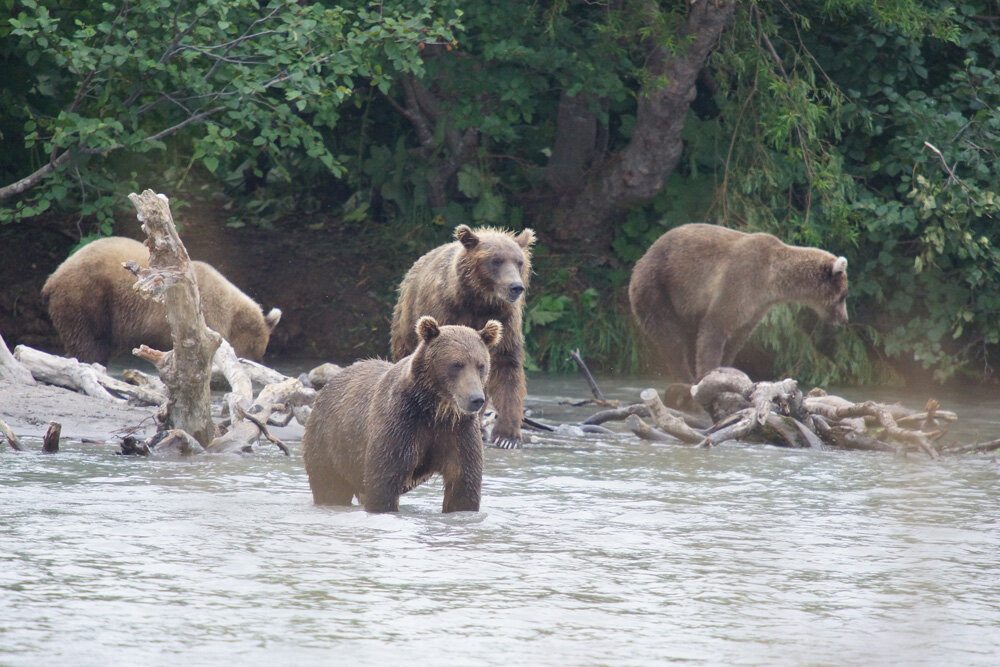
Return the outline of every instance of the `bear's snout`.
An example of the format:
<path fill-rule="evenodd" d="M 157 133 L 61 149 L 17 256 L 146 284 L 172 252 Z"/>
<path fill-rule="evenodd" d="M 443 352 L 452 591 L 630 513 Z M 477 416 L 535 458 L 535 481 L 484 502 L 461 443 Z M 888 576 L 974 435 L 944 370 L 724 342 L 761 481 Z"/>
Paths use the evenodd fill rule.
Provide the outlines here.
<path fill-rule="evenodd" d="M 525 288 L 523 282 L 513 282 L 508 287 L 508 299 L 510 302 L 514 302 L 518 300 L 523 293 L 525 292 Z"/>
<path fill-rule="evenodd" d="M 467 400 L 467 407 L 469 412 L 475 412 L 481 409 L 485 403 L 485 398 L 484 393 L 478 392 L 470 395 Z"/>

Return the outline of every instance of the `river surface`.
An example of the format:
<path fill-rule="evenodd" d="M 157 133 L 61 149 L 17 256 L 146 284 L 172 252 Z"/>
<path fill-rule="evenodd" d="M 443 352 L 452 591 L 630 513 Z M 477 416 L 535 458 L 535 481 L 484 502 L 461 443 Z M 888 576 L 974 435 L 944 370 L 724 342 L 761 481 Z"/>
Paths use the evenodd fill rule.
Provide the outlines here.
<path fill-rule="evenodd" d="M 785 450 L 767 446 L 724 446 L 707 450 L 641 442 L 632 436 L 539 436 L 522 451 L 487 450 L 481 512 L 441 515 L 441 482 L 430 482 L 403 497 L 399 515 L 368 515 L 363 510 L 314 507 L 297 441 L 290 459 L 265 446 L 256 457 L 202 456 L 179 462 L 116 457 L 108 446 L 68 442 L 56 456 L 0 450 L 0 665 L 200 665 L 419 664 L 646 665 L 671 661 L 726 665 L 996 665 L 1000 660 L 1000 465 L 989 455 L 931 461 L 877 453 Z M 960 413 L 962 441 L 1000 437 L 1000 394 L 957 395 L 935 390 L 944 407 Z M 537 417 L 575 422 L 595 410 L 558 404 L 587 394 L 579 378 L 531 378 L 529 403 Z M 853 398 L 901 398 L 919 408 L 929 395 L 912 390 L 845 390 Z M 639 380 L 601 379 L 607 395 L 631 402 L 645 384 Z"/>

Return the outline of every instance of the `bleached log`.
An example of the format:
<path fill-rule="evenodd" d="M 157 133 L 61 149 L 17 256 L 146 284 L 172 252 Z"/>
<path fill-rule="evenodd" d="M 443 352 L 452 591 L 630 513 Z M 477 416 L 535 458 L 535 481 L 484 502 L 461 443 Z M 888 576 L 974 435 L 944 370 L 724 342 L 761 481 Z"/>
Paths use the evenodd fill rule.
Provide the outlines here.
<path fill-rule="evenodd" d="M 47 353 L 24 345 L 20 345 L 15 348 L 14 355 L 34 376 L 38 381 L 81 392 L 94 397 L 111 402 L 125 402 L 120 396 L 145 405 L 159 405 L 166 401 L 165 395 L 147 388 L 130 384 L 109 376 L 103 366 L 97 363 L 87 364 L 77 360 Z"/>
<path fill-rule="evenodd" d="M 10 351 L 0 333 L 0 380 L 6 380 L 16 383 L 33 385 L 37 382 L 29 370 L 24 365 L 20 363 Z"/>
<path fill-rule="evenodd" d="M 162 355 L 150 355 L 151 349 L 141 345 L 146 352 L 144 358 L 155 357 L 158 371 L 168 389 L 164 427 L 183 430 L 203 445 L 211 441 L 214 430 L 210 407 L 210 385 L 212 360 L 222 337 L 207 327 L 202 312 L 198 285 L 189 256 L 177 232 L 166 196 L 147 190 L 140 195 L 133 193 L 129 195 L 147 237 L 146 244 L 150 251 L 149 269 L 142 269 L 133 261 L 126 262 L 126 268 L 137 276 L 136 289 L 146 297 L 164 303 L 174 349 Z"/>
<path fill-rule="evenodd" d="M 640 398 L 647 407 L 657 427 L 663 431 L 686 443 L 693 444 L 701 442 L 705 436 L 687 425 L 683 418 L 671 412 L 662 402 L 657 391 L 652 388 L 646 388 L 640 392 Z"/>
<path fill-rule="evenodd" d="M 754 383 L 743 371 L 730 367 L 719 367 L 705 374 L 700 381 L 691 387 L 691 396 L 708 411 L 718 395 L 727 392 L 732 392 L 748 398 L 755 387 Z"/>
<path fill-rule="evenodd" d="M 67 358 L 54 355 L 23 345 L 18 345 L 14 352 L 15 358 L 27 367 L 38 381 L 78 391 L 97 398 L 111 402 L 125 403 L 125 400 L 116 397 L 107 391 L 97 377 L 101 374 L 105 375 L 103 365 L 83 363 L 74 358 Z"/>
<path fill-rule="evenodd" d="M 231 390 L 224 399 L 228 407 L 229 418 L 233 422 L 237 421 L 237 416 L 241 410 L 248 409 L 253 399 L 253 385 L 249 375 L 229 342 L 223 339 L 213 359 L 213 369 L 218 368 L 229 383 Z"/>
<path fill-rule="evenodd" d="M 752 409 L 745 409 L 716 424 L 715 430 L 710 430 L 698 446 L 707 447 L 731 440 L 738 440 L 746 438 L 753 430 L 755 426 Z"/>
<path fill-rule="evenodd" d="M 276 384 L 288 380 L 287 376 L 273 369 L 256 362 L 243 358 L 237 357 L 239 365 L 255 386 L 265 386 L 269 384 Z M 225 379 L 226 376 L 222 368 L 218 365 L 217 359 L 213 359 L 213 365 L 212 370 L 213 376 L 213 380 Z"/>
<path fill-rule="evenodd" d="M 918 431 L 912 431 L 900 428 L 896 422 L 887 406 L 871 401 L 838 408 L 832 412 L 835 418 L 866 416 L 875 416 L 887 437 L 903 443 L 913 445 L 933 459 L 938 457 L 936 450 L 931 446 L 927 435 Z"/>

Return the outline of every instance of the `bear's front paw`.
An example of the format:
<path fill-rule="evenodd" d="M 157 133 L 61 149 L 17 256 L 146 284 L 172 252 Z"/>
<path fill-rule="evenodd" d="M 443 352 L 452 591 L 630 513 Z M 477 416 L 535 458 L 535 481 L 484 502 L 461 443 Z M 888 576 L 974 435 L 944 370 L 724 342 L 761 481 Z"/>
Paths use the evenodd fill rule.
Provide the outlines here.
<path fill-rule="evenodd" d="M 519 438 L 496 437 L 491 444 L 493 447 L 501 449 L 520 449 L 522 446 L 522 440 Z"/>

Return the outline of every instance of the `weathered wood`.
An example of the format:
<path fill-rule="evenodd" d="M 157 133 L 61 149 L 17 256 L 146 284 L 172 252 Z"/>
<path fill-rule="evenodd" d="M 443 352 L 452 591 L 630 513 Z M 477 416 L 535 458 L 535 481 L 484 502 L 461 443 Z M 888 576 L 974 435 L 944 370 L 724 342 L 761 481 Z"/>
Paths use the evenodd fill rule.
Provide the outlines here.
<path fill-rule="evenodd" d="M 246 414 L 254 416 L 255 420 L 245 420 L 234 421 L 229 431 L 211 441 L 206 451 L 217 453 L 240 451 L 262 435 L 262 430 L 256 422 L 265 423 L 278 404 L 293 405 L 302 405 L 311 402 L 315 396 L 315 390 L 305 388 L 297 378 L 289 378 L 282 382 L 266 386 L 260 393 L 252 405 L 245 410 Z"/>
<path fill-rule="evenodd" d="M 19 438 L 15 435 L 7 423 L 0 419 L 0 433 L 3 434 L 10 445 L 15 451 L 23 451 L 23 447 L 20 442 Z"/>
<path fill-rule="evenodd" d="M 320 389 L 332 379 L 337 374 L 343 369 L 339 366 L 331 363 L 324 363 L 310 370 L 308 374 L 308 379 L 311 386 L 316 389 Z"/>
<path fill-rule="evenodd" d="M 986 453 L 1000 450 L 1000 439 L 996 439 L 991 441 L 982 443 L 974 443 L 963 445 L 956 445 L 944 448 L 941 451 L 946 454 Z"/>
<path fill-rule="evenodd" d="M 763 424 L 768 420 L 768 415 L 774 412 L 785 415 L 795 413 L 801 408 L 802 395 L 795 380 L 787 378 L 779 382 L 758 382 L 749 397 L 754 410 L 754 418 L 758 424 Z"/>
<path fill-rule="evenodd" d="M 570 356 L 576 364 L 589 387 L 593 395 L 596 402 L 601 405 L 613 405 L 607 401 L 586 364 L 583 359 L 579 349 L 571 351 Z"/>
<path fill-rule="evenodd" d="M 249 375 L 229 342 L 223 339 L 215 354 L 213 361 L 213 369 L 217 367 L 224 376 L 231 387 L 231 391 L 227 393 L 224 399 L 228 407 L 229 419 L 234 422 L 238 419 L 237 414 L 249 407 L 253 400 L 253 385 Z"/>
<path fill-rule="evenodd" d="M 723 393 L 730 392 L 738 394 L 748 399 L 755 386 L 753 382 L 746 373 L 732 367 L 720 367 L 710 371 L 697 383 L 691 387 L 692 397 L 707 410 L 711 411 L 711 407 L 717 396 Z"/>
<path fill-rule="evenodd" d="M 7 346 L 1 334 L 0 335 L 0 380 L 5 380 L 16 383 L 34 385 L 36 381 L 29 369 L 16 359 Z"/>
<path fill-rule="evenodd" d="M 752 409 L 745 409 L 716 424 L 713 430 L 709 430 L 699 446 L 706 447 L 728 441 L 745 439 L 753 430 L 756 422 L 753 417 Z"/>
<path fill-rule="evenodd" d="M 652 388 L 646 388 L 639 393 L 641 399 L 647 407 L 651 417 L 658 428 L 680 440 L 689 444 L 699 443 L 703 440 L 704 434 L 694 430 L 685 422 L 683 418 L 672 413 L 662 402 L 657 391 Z"/>
<path fill-rule="evenodd" d="M 620 421 L 625 420 L 631 415 L 648 418 L 650 415 L 649 408 L 644 404 L 633 404 L 628 406 L 603 410 L 592 415 L 581 423 L 587 425 L 599 425 L 609 421 Z"/>
<path fill-rule="evenodd" d="M 142 405 L 159 405 L 165 403 L 166 395 L 151 386 L 142 386 L 122 381 L 110 376 L 103 365 L 96 363 L 87 364 L 74 359 L 51 354 L 20 344 L 15 350 L 15 356 L 43 383 L 56 385 L 112 402 L 121 402 L 123 398 Z"/>
<path fill-rule="evenodd" d="M 125 403 L 123 399 L 118 398 L 109 393 L 98 377 L 102 375 L 107 377 L 103 366 L 96 364 L 85 364 L 73 358 L 67 358 L 54 355 L 23 345 L 15 347 L 14 356 L 27 367 L 38 381 L 63 387 L 84 393 L 91 396 L 112 402 Z M 131 388 L 126 383 L 121 384 Z"/>
<path fill-rule="evenodd" d="M 285 381 L 289 377 L 277 371 L 252 360 L 237 357 L 238 363 L 243 372 L 246 374 L 254 385 L 263 387 L 269 384 L 276 384 Z M 225 373 L 218 363 L 217 358 L 213 358 L 213 364 L 212 368 L 213 380 L 227 379 Z"/>
<path fill-rule="evenodd" d="M 834 410 L 834 415 L 838 418 L 844 417 L 873 416 L 877 419 L 887 437 L 906 444 L 912 444 L 932 459 L 938 457 L 937 453 L 929 443 L 927 435 L 921 432 L 906 430 L 899 427 L 887 406 L 871 401 L 867 401 L 850 406 L 844 406 Z"/>
<path fill-rule="evenodd" d="M 638 416 L 633 414 L 628 416 L 625 421 L 626 426 L 637 436 L 643 439 L 655 442 L 665 442 L 676 443 L 677 439 L 662 431 L 649 425 Z"/>
<path fill-rule="evenodd" d="M 51 422 L 47 431 L 43 439 L 43 443 L 42 452 L 47 454 L 58 453 L 59 449 L 59 443 L 61 432 L 61 424 L 57 422 Z"/>
<path fill-rule="evenodd" d="M 133 262 L 127 262 L 125 267 L 137 276 L 136 289 L 145 296 L 164 303 L 173 345 L 172 351 L 159 357 L 158 371 L 168 389 L 164 426 L 169 429 L 180 429 L 191 435 L 203 446 L 210 441 L 214 432 L 210 409 L 210 385 L 212 360 L 221 341 L 221 336 L 207 327 L 201 309 L 199 289 L 189 256 L 178 235 L 166 196 L 147 190 L 140 195 L 133 193 L 129 195 L 147 237 L 146 244 L 150 251 L 149 269 L 141 269 Z"/>

